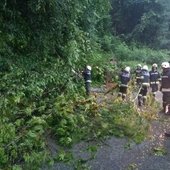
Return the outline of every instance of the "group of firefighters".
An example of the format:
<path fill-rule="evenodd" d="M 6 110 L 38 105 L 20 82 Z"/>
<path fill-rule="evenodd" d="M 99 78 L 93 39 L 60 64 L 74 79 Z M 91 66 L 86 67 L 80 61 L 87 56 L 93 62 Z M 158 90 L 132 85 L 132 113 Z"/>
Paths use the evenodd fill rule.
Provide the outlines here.
<path fill-rule="evenodd" d="M 135 71 L 135 80 L 139 90 L 138 91 L 137 96 L 138 106 L 141 106 L 146 104 L 147 100 L 147 96 L 149 88 L 150 88 L 154 97 L 159 90 L 161 91 L 163 95 L 162 99 L 163 107 L 163 112 L 166 114 L 170 114 L 170 63 L 168 62 L 163 62 L 161 65 L 162 70 L 161 73 L 158 70 L 158 66 L 155 62 L 152 66 L 151 70 L 150 71 L 148 67 L 149 66 L 145 65 L 138 64 Z M 130 66 L 126 66 L 121 72 L 119 76 L 120 82 L 119 87 L 119 91 L 118 96 L 122 98 L 124 100 L 126 97 L 130 80 L 132 79 Z M 91 66 L 87 65 L 82 73 L 83 77 L 84 77 L 85 83 L 86 94 L 88 95 L 90 94 L 91 74 Z"/>
<path fill-rule="evenodd" d="M 146 104 L 147 100 L 147 96 L 149 88 L 150 88 L 153 95 L 155 98 L 156 92 L 161 91 L 163 95 L 162 100 L 163 113 L 168 114 L 170 114 L 170 63 L 168 62 L 163 62 L 161 65 L 162 70 L 161 73 L 158 70 L 158 66 L 155 62 L 152 66 L 151 70 L 150 71 L 148 67 L 149 66 L 145 65 L 138 64 L 134 74 L 135 74 L 135 82 L 139 90 L 138 89 L 137 97 L 138 105 L 139 107 Z M 121 72 L 119 76 L 120 81 L 119 88 L 118 96 L 125 100 L 127 94 L 129 83 L 132 78 L 131 74 L 131 70 L 129 66 L 126 66 Z M 85 82 L 86 95 L 90 94 L 91 74 L 91 66 L 86 66 L 82 74 L 84 78 Z M 165 136 L 170 137 L 170 132 L 165 132 Z"/>
<path fill-rule="evenodd" d="M 162 99 L 163 103 L 163 112 L 166 114 L 170 114 L 170 63 L 168 62 L 163 62 L 161 65 L 162 70 L 161 74 L 158 70 L 158 66 L 155 62 L 152 66 L 151 70 L 149 72 L 149 69 L 147 65 L 142 66 L 141 64 L 138 64 L 136 69 L 135 71 L 135 75 L 136 83 L 139 88 L 139 91 L 137 95 L 138 101 L 138 106 L 141 106 L 146 104 L 146 101 L 149 88 L 150 86 L 153 96 L 155 96 L 157 91 L 161 91 L 163 95 Z M 129 81 L 131 80 L 131 76 L 130 67 L 125 67 L 125 68 L 120 74 L 120 81 L 119 92 L 118 96 L 121 96 L 123 100 L 126 98 Z"/>

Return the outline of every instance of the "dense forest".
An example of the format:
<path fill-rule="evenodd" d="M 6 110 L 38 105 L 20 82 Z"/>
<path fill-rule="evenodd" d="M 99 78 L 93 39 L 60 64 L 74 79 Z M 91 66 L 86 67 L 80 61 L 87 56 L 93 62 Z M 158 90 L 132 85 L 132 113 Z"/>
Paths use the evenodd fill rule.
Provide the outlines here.
<path fill-rule="evenodd" d="M 115 130 L 119 124 L 116 124 L 117 118 L 112 126 L 108 125 L 106 120 L 98 112 L 99 106 L 94 98 L 86 98 L 83 86 L 83 81 L 72 73 L 72 68 L 78 72 L 87 64 L 91 65 L 93 69 L 93 80 L 94 84 L 100 85 L 104 83 L 104 73 L 106 68 L 116 74 L 120 67 L 127 64 L 124 62 L 131 63 L 132 68 L 138 62 L 149 64 L 156 62 L 159 64 L 168 58 L 169 54 L 168 47 L 168 40 L 169 20 L 167 17 L 168 10 L 163 2 L 158 0 L 67 0 L 61 1 L 57 0 L 1 0 L 0 5 L 0 106 L 1 110 L 0 125 L 0 169 L 6 170 L 9 169 L 17 170 L 24 169 L 38 169 L 46 162 L 52 164 L 54 160 L 52 158 L 48 148 L 47 139 L 50 136 L 54 137 L 59 145 L 69 145 L 85 138 L 85 136 L 92 135 L 98 136 L 115 134 Z M 135 128 L 130 126 L 131 132 L 125 132 L 126 135 L 132 136 L 138 141 L 144 138 L 138 134 L 134 134 Z M 116 103 L 112 108 L 112 112 L 120 109 L 121 103 Z M 135 112 L 130 106 L 125 104 L 123 108 L 131 112 Z M 115 65 L 108 66 L 108 62 L 112 59 L 116 61 Z M 98 127 L 91 122 L 94 118 Z M 112 79 L 116 82 L 116 76 Z M 106 110 L 103 109 L 105 115 Z M 103 120 L 102 124 L 99 120 Z"/>

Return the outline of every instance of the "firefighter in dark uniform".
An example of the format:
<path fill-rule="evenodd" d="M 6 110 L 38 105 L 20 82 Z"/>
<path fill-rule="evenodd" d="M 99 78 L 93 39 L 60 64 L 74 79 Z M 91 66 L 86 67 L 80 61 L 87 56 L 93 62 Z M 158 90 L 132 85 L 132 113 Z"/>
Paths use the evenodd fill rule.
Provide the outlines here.
<path fill-rule="evenodd" d="M 163 104 L 163 112 L 166 114 L 170 114 L 170 63 L 168 62 L 163 62 L 162 65 L 161 64 L 163 70 L 161 80 L 161 88 L 160 90 L 162 91 L 163 97 L 162 96 Z M 165 132 L 165 136 L 168 137 L 170 137 L 170 132 Z"/>
<path fill-rule="evenodd" d="M 140 91 L 138 97 L 138 105 L 141 106 L 146 104 L 147 95 L 149 86 L 149 81 L 150 77 L 148 69 L 148 66 L 146 65 L 145 64 L 142 68 L 141 75 L 140 77 L 142 81 L 141 84 Z"/>
<path fill-rule="evenodd" d="M 86 95 L 89 96 L 90 94 L 91 79 L 91 66 L 87 65 L 82 73 L 83 77 L 84 77 L 85 83 Z"/>
<path fill-rule="evenodd" d="M 157 90 L 158 92 L 158 87 L 160 80 L 160 74 L 157 69 L 157 65 L 155 62 L 152 66 L 152 70 L 149 72 L 150 76 L 150 86 L 152 90 L 153 96 L 155 97 Z"/>
<path fill-rule="evenodd" d="M 160 89 L 163 95 L 162 99 L 163 101 L 163 112 L 166 114 L 170 114 L 169 111 L 170 113 L 170 107 L 169 109 L 170 105 L 170 64 L 167 62 L 163 62 L 162 65 L 161 64 L 163 70 L 162 75 L 161 83 L 161 87 Z"/>
<path fill-rule="evenodd" d="M 119 90 L 118 97 L 122 97 L 123 101 L 125 99 L 127 94 L 128 84 L 130 80 L 130 67 L 126 67 L 120 74 L 119 76 L 120 80 Z"/>
<path fill-rule="evenodd" d="M 141 84 L 141 74 L 142 68 L 141 64 L 138 64 L 136 69 L 135 72 L 136 84 L 140 86 Z"/>

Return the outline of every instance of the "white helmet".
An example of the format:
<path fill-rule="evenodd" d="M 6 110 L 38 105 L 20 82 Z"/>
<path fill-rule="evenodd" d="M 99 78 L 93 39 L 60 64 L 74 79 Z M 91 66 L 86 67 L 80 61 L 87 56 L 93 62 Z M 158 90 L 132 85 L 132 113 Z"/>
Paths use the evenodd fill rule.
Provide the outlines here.
<path fill-rule="evenodd" d="M 145 70 L 149 71 L 148 70 L 148 66 L 146 65 L 144 65 L 142 69 Z"/>
<path fill-rule="evenodd" d="M 87 65 L 86 68 L 91 71 L 91 66 Z"/>
<path fill-rule="evenodd" d="M 157 68 L 158 67 L 156 63 L 155 62 L 152 66 L 152 67 Z"/>
<path fill-rule="evenodd" d="M 170 66 L 170 64 L 168 62 L 164 62 L 161 64 L 162 68 L 169 68 Z"/>
<path fill-rule="evenodd" d="M 136 66 L 141 68 L 142 66 L 143 65 L 139 64 Z"/>
<path fill-rule="evenodd" d="M 130 67 L 125 67 L 125 69 L 123 69 L 127 72 L 130 72 Z"/>

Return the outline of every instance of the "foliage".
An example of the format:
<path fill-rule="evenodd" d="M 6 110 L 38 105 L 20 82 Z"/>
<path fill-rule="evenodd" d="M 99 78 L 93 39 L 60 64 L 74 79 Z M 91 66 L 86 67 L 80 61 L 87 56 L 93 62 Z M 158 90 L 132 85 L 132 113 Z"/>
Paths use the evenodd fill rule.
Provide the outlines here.
<path fill-rule="evenodd" d="M 126 136 L 133 139 L 137 142 L 141 142 L 146 135 L 147 130 L 149 121 L 155 118 L 153 109 L 150 110 L 150 114 L 144 111 L 143 110 L 140 114 L 136 109 L 131 102 L 123 103 L 118 100 L 111 103 L 107 99 L 98 104 L 95 97 L 87 99 L 82 98 L 77 96 L 71 100 L 61 95 L 56 104 L 52 110 L 52 114 L 50 117 L 50 124 L 53 128 L 54 134 L 56 134 L 59 143 L 63 145 L 69 145 L 77 141 L 77 140 L 91 138 L 93 139 L 98 138 L 102 138 L 105 136 L 115 135 L 121 137 Z M 153 107 L 153 103 L 150 103 L 150 106 Z M 67 105 L 65 104 L 67 100 Z"/>
<path fill-rule="evenodd" d="M 133 163 L 132 163 L 128 165 L 127 170 L 138 170 L 137 164 Z"/>
<path fill-rule="evenodd" d="M 149 106 L 147 110 L 143 110 L 139 111 L 134 105 L 131 101 L 122 103 L 122 101 L 108 96 L 105 99 L 103 95 L 86 99 L 79 96 L 71 96 L 72 100 L 68 97 L 62 95 L 56 103 L 57 105 L 54 106 L 52 115 L 50 117 L 50 124 L 54 133 L 57 137 L 59 143 L 67 146 L 80 140 L 91 141 L 96 140 L 96 145 L 92 146 L 89 146 L 88 151 L 91 155 L 91 157 L 87 159 L 79 160 L 69 153 L 67 147 L 64 152 L 62 149 L 57 155 L 57 161 L 61 161 L 72 165 L 77 167 L 86 165 L 85 163 L 89 160 L 94 158 L 97 150 L 96 146 L 98 142 L 102 142 L 104 138 L 114 135 L 118 137 L 125 137 L 138 143 L 143 141 L 147 135 L 148 129 L 151 121 L 155 119 L 156 114 L 154 108 L 154 102 L 149 102 Z M 97 100 L 102 98 L 99 104 Z M 71 140 L 67 140 L 69 136 Z M 64 104 L 68 102 L 68 105 Z"/>
<path fill-rule="evenodd" d="M 110 26 L 111 26 L 109 13 L 111 8 L 110 1 L 98 0 L 91 1 L 65 0 L 61 2 L 54 0 L 30 0 L 26 1 L 12 0 L 1 0 L 0 5 L 0 75 L 0 106 L 1 110 L 0 125 L 0 169 L 39 169 L 47 162 L 52 162 L 50 153 L 47 146 L 47 136 L 55 136 L 60 145 L 68 146 L 82 139 L 92 139 L 101 138 L 108 135 L 126 136 L 131 137 L 136 141 L 139 142 L 143 139 L 147 125 L 146 117 L 139 115 L 131 103 L 116 102 L 112 105 L 105 103 L 99 103 L 95 97 L 85 98 L 82 86 L 83 82 L 80 75 L 81 71 L 85 64 L 90 64 L 94 70 L 94 81 L 102 83 L 104 79 L 103 75 L 106 69 L 115 73 L 118 68 L 117 63 L 108 66 L 108 60 L 115 59 L 125 61 L 125 59 L 134 60 L 144 58 L 146 62 L 151 62 L 147 55 L 153 53 L 152 57 L 159 56 L 155 58 L 156 62 L 161 54 L 164 58 L 167 55 L 163 52 L 158 53 L 152 50 L 146 49 L 139 50 L 135 45 L 129 47 L 116 38 L 111 36 Z M 70 159 L 71 155 L 67 156 L 64 152 L 58 155 L 60 160 Z M 72 73 L 72 68 L 78 72 L 78 76 Z M 81 167 L 78 162 L 76 167 Z M 136 125 L 139 131 L 136 133 Z"/>
<path fill-rule="evenodd" d="M 47 160 L 50 155 L 46 147 L 46 141 L 45 137 L 51 129 L 57 128 L 57 134 L 60 138 L 60 142 L 68 144 L 72 143 L 72 132 L 74 132 L 74 121 L 77 122 L 77 118 L 83 121 L 83 117 L 74 115 L 73 113 L 68 116 L 68 110 L 60 110 L 59 99 L 62 94 L 71 94 L 78 93 L 82 90 L 75 84 L 78 82 L 71 71 L 72 69 L 81 70 L 85 65 L 96 57 L 96 50 L 103 54 L 103 49 L 107 47 L 109 42 L 103 36 L 109 35 L 109 27 L 105 26 L 109 24 L 109 19 L 110 1 L 82 1 L 73 0 L 75 1 L 66 0 L 62 1 L 48 0 L 44 1 L 34 0 L 25 1 L 13 0 L 2 0 L 0 3 L 0 64 L 1 77 L 0 84 L 1 95 L 0 96 L 1 115 L 0 146 L 1 153 L 0 164 L 0 169 L 31 169 L 34 163 L 34 169 L 40 167 Z M 52 126 L 49 117 L 57 112 L 56 118 L 60 124 Z M 61 135 L 63 128 L 66 132 Z M 82 86 L 80 80 L 79 85 Z"/>
<path fill-rule="evenodd" d="M 45 60 L 42 65 L 37 65 L 35 59 L 32 66 L 27 59 L 25 63 L 21 63 L 17 63 L 19 66 L 12 64 L 11 66 L 10 64 L 11 70 L 8 72 L 1 73 L 0 87 L 1 91 L 0 101 L 1 109 L 2 110 L 0 119 L 1 123 L 0 138 L 0 148 L 2 149 L 1 156 L 0 164 L 0 168 L 5 169 L 10 169 L 13 167 L 21 165 L 23 169 L 30 169 L 33 163 L 35 169 L 48 159 L 49 155 L 48 151 L 46 150 L 45 139 L 45 135 L 47 132 L 48 123 L 47 125 L 45 110 L 51 106 L 47 103 L 51 100 L 59 93 L 54 87 L 61 81 L 57 81 L 59 77 L 57 69 L 62 69 L 56 66 L 56 61 L 53 65 L 55 72 L 48 69 L 47 66 L 51 67 L 50 62 Z M 46 71 L 43 65 L 43 64 L 46 65 Z M 27 68 L 28 65 L 32 67 Z M 43 73 L 41 70 L 43 67 Z"/>
<path fill-rule="evenodd" d="M 149 45 L 153 47 L 156 45 L 159 46 L 159 43 L 156 43 L 159 33 L 163 19 L 163 11 L 164 9 L 160 2 L 156 0 L 138 0 L 134 1 L 130 0 L 112 0 L 112 8 L 113 8 L 111 13 L 112 17 L 113 27 L 114 30 L 116 35 L 120 35 L 122 38 L 128 42 L 130 41 L 141 42 L 142 44 Z"/>
<path fill-rule="evenodd" d="M 118 61 L 123 62 L 129 61 L 136 62 L 144 63 L 152 65 L 153 63 L 157 63 L 159 65 L 164 61 L 168 60 L 169 56 L 168 51 L 164 50 L 157 50 L 151 49 L 147 47 L 141 47 L 134 44 L 133 44 L 129 46 L 125 43 L 121 43 L 117 45 L 114 50 L 115 56 L 116 57 Z"/>
<path fill-rule="evenodd" d="M 63 59 L 65 62 L 73 67 L 75 67 L 77 63 L 82 64 L 80 61 L 86 62 L 89 60 L 88 56 L 92 53 L 94 49 L 100 49 L 103 37 L 103 36 L 108 34 L 109 27 L 105 27 L 109 20 L 109 15 L 110 5 L 109 1 L 102 0 L 99 4 L 98 1 L 79 1 L 75 0 L 73 1 L 65 0 L 61 2 L 53 0 L 39 1 L 40 0 L 18 1 L 13 1 L 5 0 L 0 2 L 0 6 L 2 10 L 0 11 L 1 17 L 1 23 L 0 28 L 2 36 L 0 41 L 1 51 L 1 56 L 10 55 L 14 57 L 18 55 L 29 55 L 37 56 L 41 58 L 52 56 Z"/>
<path fill-rule="evenodd" d="M 111 127 L 108 130 L 110 134 L 113 134 L 120 137 L 124 137 L 124 136 L 128 137 L 138 143 L 140 143 L 145 138 L 148 126 L 147 119 L 146 119 L 141 115 L 139 115 L 137 110 L 133 107 L 133 105 L 129 103 L 124 103 L 122 106 L 122 103 L 116 102 L 112 107 L 110 113 L 114 114 L 112 119 L 111 117 L 110 119 L 110 123 L 109 123 Z M 119 109 L 116 108 L 118 107 Z M 107 121 L 109 121 L 108 119 Z M 112 124 L 111 122 L 112 120 Z"/>
<path fill-rule="evenodd" d="M 9 150 L 2 150 L 1 155 L 1 168 L 10 168 L 22 164 L 22 167 L 29 169 L 33 162 L 35 166 L 35 169 L 41 165 L 45 161 L 49 158 L 49 154 L 46 149 L 44 135 L 50 130 L 57 138 L 59 143 L 67 146 L 82 139 L 93 138 L 99 138 L 108 135 L 114 134 L 120 136 L 127 136 L 135 137 L 133 133 L 137 133 L 133 129 L 135 125 L 126 124 L 131 121 L 130 117 L 134 112 L 132 108 L 129 108 L 129 104 L 122 105 L 121 103 L 115 103 L 110 109 L 106 109 L 108 105 L 98 104 L 96 99 L 92 97 L 88 99 L 75 94 L 71 96 L 64 95 L 54 88 L 58 81 L 57 70 L 64 68 L 55 67 L 56 62 L 53 62 L 53 64 L 48 66 L 54 68 L 53 72 L 48 73 L 50 69 L 47 69 L 39 73 L 35 71 L 36 67 L 34 67 L 34 71 L 30 71 L 22 69 L 18 69 L 13 66 L 12 67 L 13 72 L 10 72 L 3 75 L 1 81 L 1 107 L 3 111 L 1 119 L 1 131 L 2 137 L 1 146 L 6 146 L 10 148 Z M 47 60 L 42 63 L 46 65 Z M 129 117 L 130 121 L 126 121 Z M 128 117 L 124 118 L 126 114 Z M 140 129 L 139 123 L 138 128 Z M 43 76 L 48 76 L 44 78 Z"/>
<path fill-rule="evenodd" d="M 165 156 L 167 153 L 167 151 L 164 147 L 160 146 L 161 147 L 157 147 L 153 148 L 153 154 L 157 156 Z"/>

